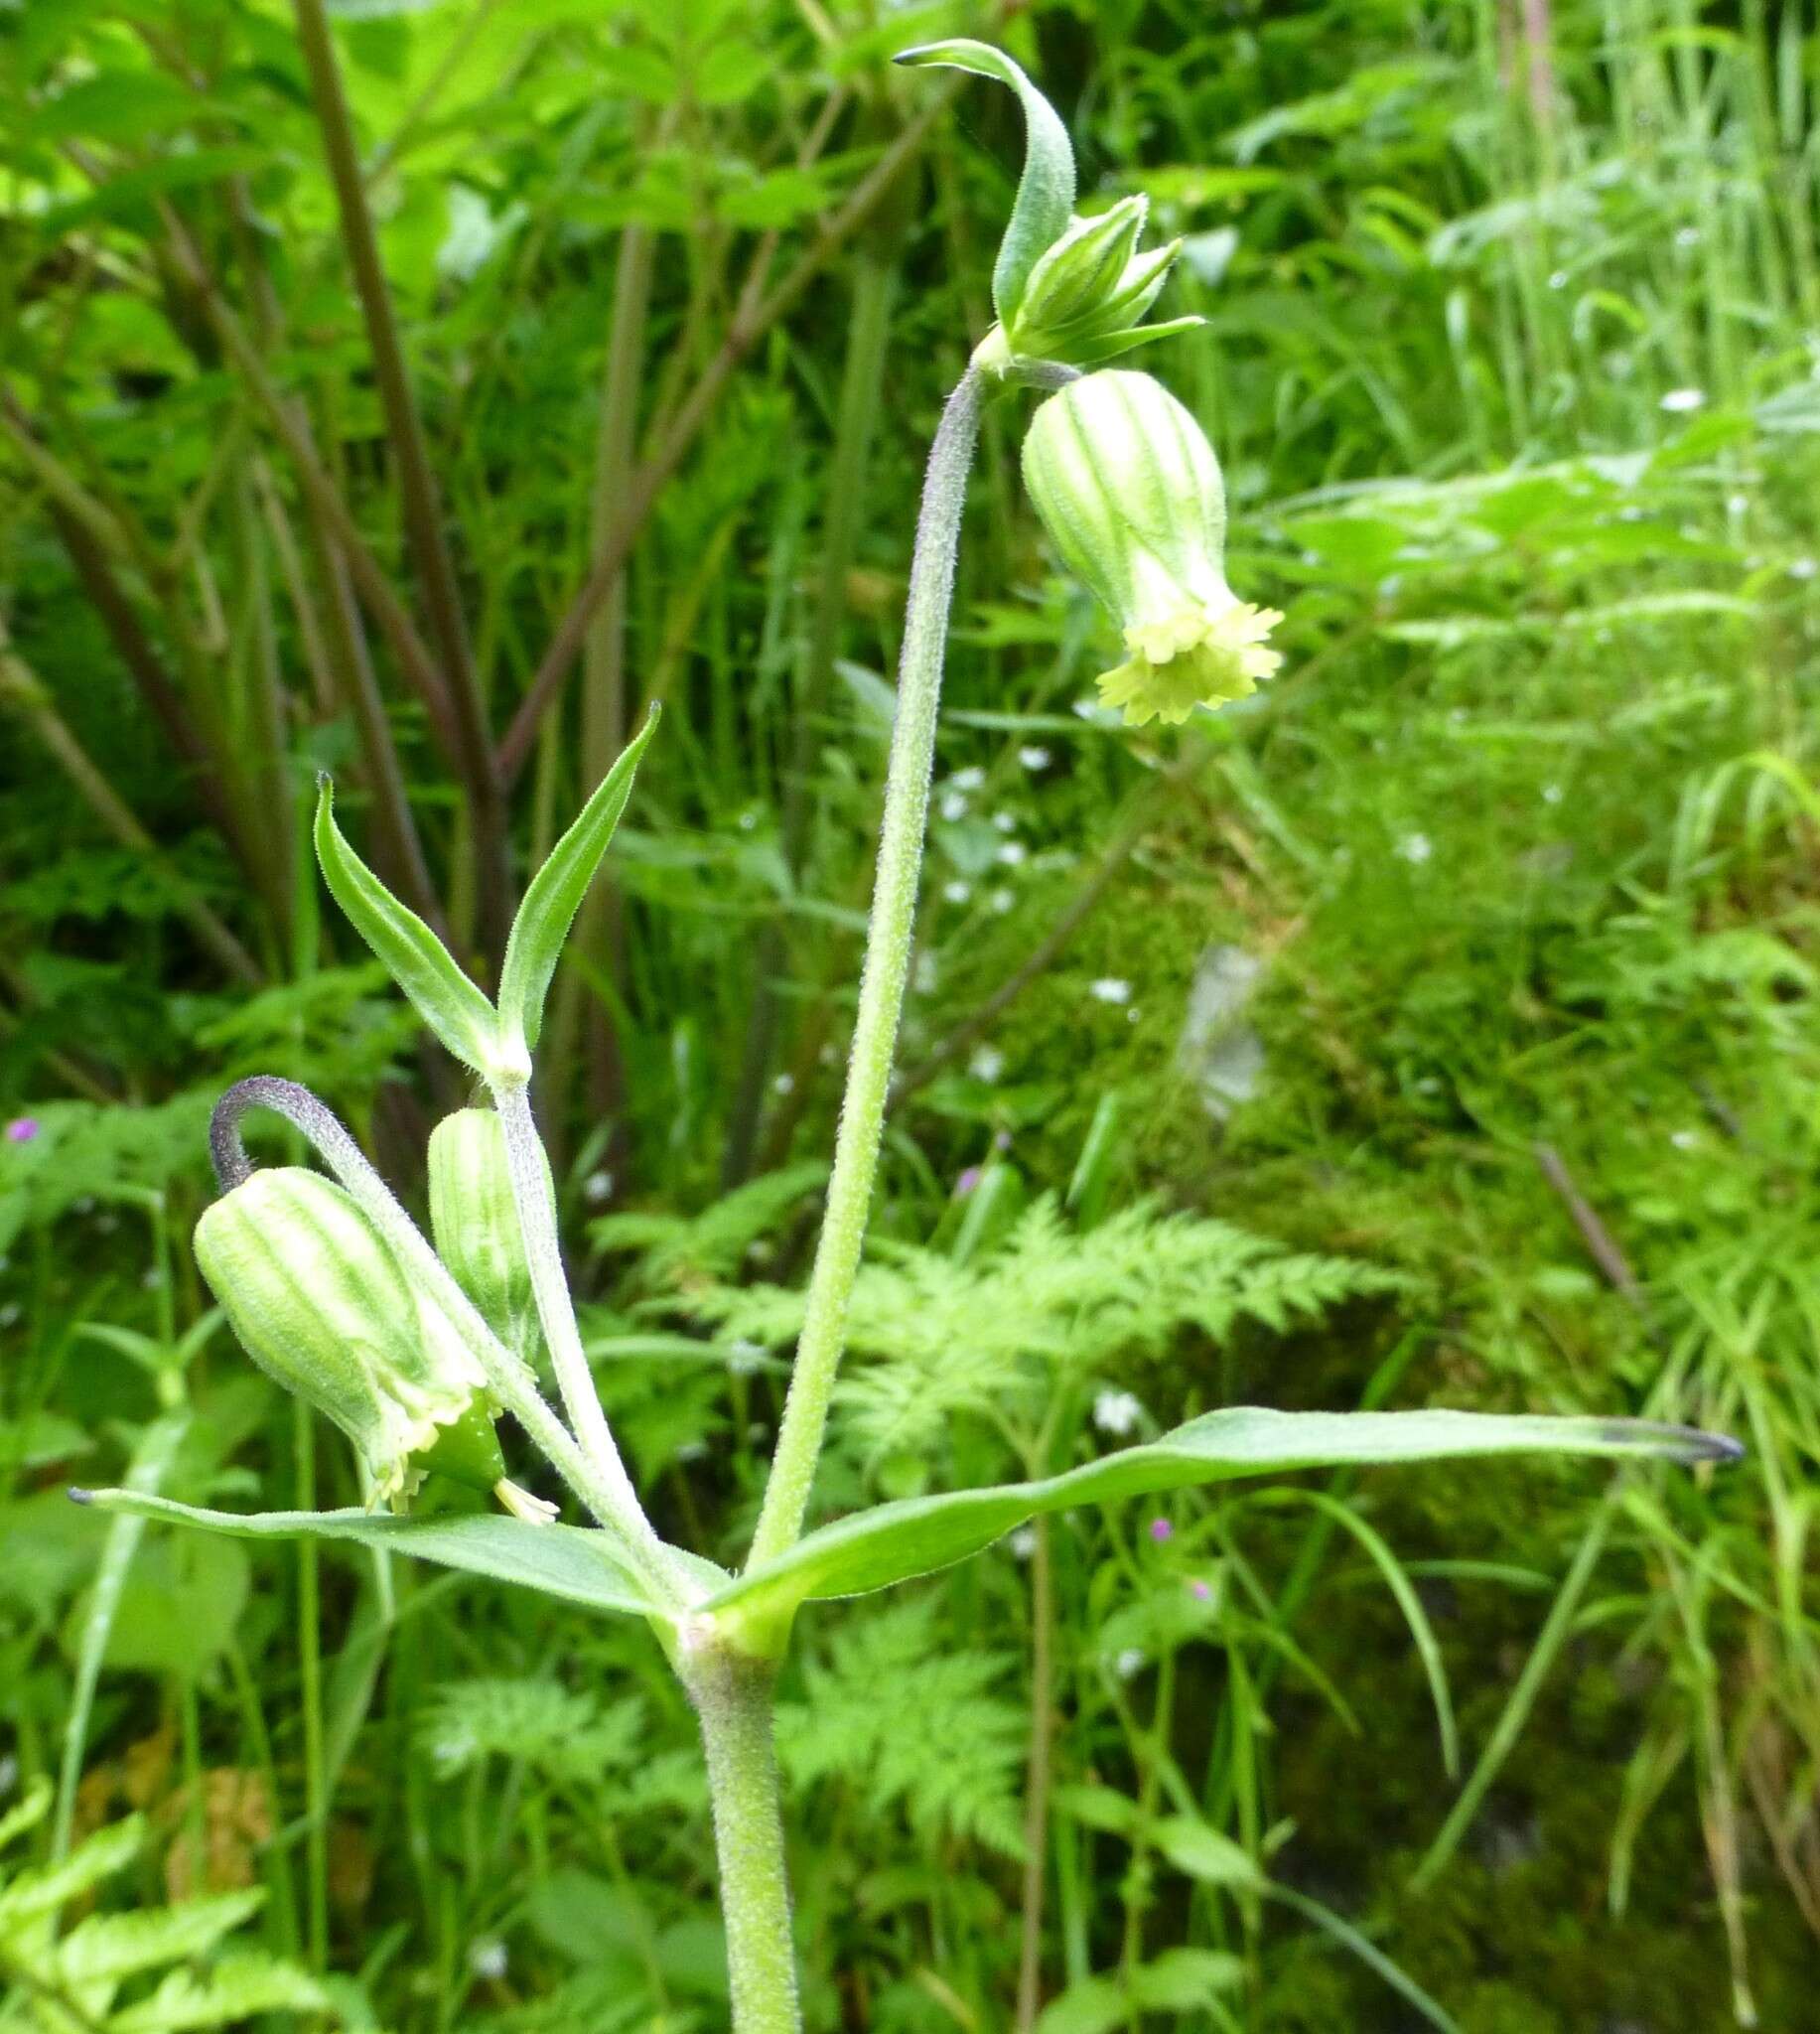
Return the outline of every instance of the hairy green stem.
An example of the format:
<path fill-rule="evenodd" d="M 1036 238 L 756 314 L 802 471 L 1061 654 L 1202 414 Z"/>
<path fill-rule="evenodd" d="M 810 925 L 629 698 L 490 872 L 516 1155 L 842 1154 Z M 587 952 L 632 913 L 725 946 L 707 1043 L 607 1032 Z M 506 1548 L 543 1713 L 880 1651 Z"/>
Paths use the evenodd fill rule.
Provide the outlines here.
<path fill-rule="evenodd" d="M 584 1454 L 610 1499 L 614 1520 L 642 1566 L 669 1575 L 669 1558 L 644 1514 L 606 1419 L 582 1344 L 562 1262 L 547 1168 L 530 1107 L 528 1086 L 499 1083 L 491 1089 L 503 1129 L 509 1176 L 541 1327 L 568 1417 Z"/>
<path fill-rule="evenodd" d="M 706 1648 L 683 1662 L 683 1676 L 697 1710 L 707 1760 L 731 1983 L 733 2034 L 799 2034 L 800 2020 L 772 1725 L 772 1668 L 718 1649 Z"/>
<path fill-rule="evenodd" d="M 844 1342 L 848 1309 L 866 1231 L 912 941 L 948 619 L 968 471 L 978 434 L 983 380 L 970 365 L 948 399 L 929 457 L 912 560 L 873 904 L 847 1081 L 826 1207 L 788 1396 L 748 1566 L 756 1567 L 785 1551 L 800 1536 Z"/>

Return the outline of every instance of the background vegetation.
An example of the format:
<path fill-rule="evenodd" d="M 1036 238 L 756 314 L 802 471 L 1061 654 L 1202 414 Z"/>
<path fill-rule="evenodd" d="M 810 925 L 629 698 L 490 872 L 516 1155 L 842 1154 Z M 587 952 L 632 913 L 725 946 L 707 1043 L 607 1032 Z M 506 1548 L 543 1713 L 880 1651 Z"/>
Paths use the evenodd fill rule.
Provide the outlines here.
<path fill-rule="evenodd" d="M 1172 1500 L 1167 1513 L 1071 1517 L 951 1577 L 814 1619 L 799 1671 L 820 1720 L 786 1741 L 811 2020 L 829 2029 L 1161 2026 L 1584 2034 L 1801 2023 L 1820 1914 L 1820 1676 L 1809 1526 L 1820 1435 L 1814 900 L 1820 256 L 1815 239 L 1817 43 L 1798 8 L 1652 0 L 988 5 L 797 0 L 35 0 L 1 14 L 0 506 L 0 2026 L 177 2028 L 289 2010 L 353 2028 L 713 2028 L 726 2005 L 691 1726 L 646 1642 L 550 1605 L 334 1554 L 238 1546 L 85 1518 L 62 1488 L 135 1478 L 193 1502 L 352 1502 L 353 1471 L 213 1328 L 189 1255 L 212 1096 L 255 1070 L 310 1082 L 359 1124 L 398 1182 L 462 1088 L 318 900 L 303 814 L 322 767 L 374 863 L 488 974 L 511 890 L 653 698 L 670 705 L 557 1013 L 541 1095 L 607 1400 L 658 1513 L 711 1539 L 752 1502 L 839 1082 L 918 464 L 941 396 L 988 321 L 985 276 L 1020 152 L 1008 95 L 888 68 L 890 52 L 944 33 L 1004 34 L 1071 121 L 1090 205 L 1136 190 L 1187 246 L 1171 306 L 1208 319 L 1154 361 L 1214 433 L 1232 492 L 1237 589 L 1287 610 L 1285 672 L 1261 699 L 1161 741 L 1120 732 L 1091 703 L 1100 626 L 1046 559 L 1015 474 L 1020 416 L 993 417 L 966 537 L 912 1019 L 827 1507 L 1079 1455 L 1224 1399 L 1642 1410 L 1738 1431 L 1752 1457 L 1724 1479 L 1527 1469 Z"/>

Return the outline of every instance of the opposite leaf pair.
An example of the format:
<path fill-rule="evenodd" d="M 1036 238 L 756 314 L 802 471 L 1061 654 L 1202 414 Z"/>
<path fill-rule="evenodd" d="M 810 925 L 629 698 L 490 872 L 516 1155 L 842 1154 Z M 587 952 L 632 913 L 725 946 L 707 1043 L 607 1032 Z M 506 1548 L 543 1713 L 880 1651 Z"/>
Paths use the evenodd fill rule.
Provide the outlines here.
<path fill-rule="evenodd" d="M 315 826 L 315 845 L 328 887 L 349 918 L 449 1052 L 492 1085 L 520 1089 L 528 1083 L 548 987 L 566 937 L 628 801 L 638 763 L 655 729 L 660 709 L 654 704 L 644 726 L 625 750 L 528 886 L 507 940 L 495 1006 L 465 973 L 428 926 L 389 892 L 348 844 L 334 818 L 332 786 L 323 779 Z"/>

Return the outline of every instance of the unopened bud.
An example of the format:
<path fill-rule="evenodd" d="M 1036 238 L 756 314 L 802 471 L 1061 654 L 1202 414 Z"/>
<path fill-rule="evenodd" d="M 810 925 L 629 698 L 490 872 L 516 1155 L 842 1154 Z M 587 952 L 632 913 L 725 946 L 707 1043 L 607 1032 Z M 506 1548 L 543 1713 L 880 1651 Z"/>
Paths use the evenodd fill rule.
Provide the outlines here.
<path fill-rule="evenodd" d="M 308 1169 L 288 1167 L 257 1170 L 205 1213 L 195 1233 L 196 1260 L 245 1349 L 268 1375 L 333 1420 L 351 1439 L 370 1475 L 374 1497 L 400 1506 L 430 1470 L 490 1490 L 505 1473 L 480 1367 L 441 1308 L 415 1290 L 371 1222 L 346 1189 Z"/>
<path fill-rule="evenodd" d="M 1192 415 L 1151 376 L 1132 371 L 1101 371 L 1072 382 L 1039 406 L 1023 449 L 1025 483 L 1064 565 L 1087 585 L 1119 625 L 1130 657 L 1098 678 L 1102 699 L 1123 709 L 1127 724 L 1185 721 L 1196 705 L 1213 707 L 1248 696 L 1282 661 L 1264 642 L 1282 614 L 1239 601 L 1225 580 L 1225 493 L 1215 453 Z"/>
<path fill-rule="evenodd" d="M 512 1191 L 502 1120 L 492 1109 L 470 1108 L 445 1117 L 432 1132 L 427 1153 L 432 1234 L 438 1254 L 481 1314 L 508 1348 L 528 1360 L 537 1348 L 538 1321 L 530 1270 Z M 553 1192 L 545 1164 L 546 1190 Z"/>
<path fill-rule="evenodd" d="M 1190 318 L 1152 328 L 1141 324 L 1180 253 L 1180 240 L 1140 255 L 1136 250 L 1147 217 L 1148 200 L 1140 194 L 1120 201 L 1102 216 L 1075 219 L 1036 262 L 1014 311 L 985 345 L 986 364 L 1008 364 L 1012 359 L 1030 359 L 1084 367 L 1094 366 L 1153 339 L 1200 322 Z"/>

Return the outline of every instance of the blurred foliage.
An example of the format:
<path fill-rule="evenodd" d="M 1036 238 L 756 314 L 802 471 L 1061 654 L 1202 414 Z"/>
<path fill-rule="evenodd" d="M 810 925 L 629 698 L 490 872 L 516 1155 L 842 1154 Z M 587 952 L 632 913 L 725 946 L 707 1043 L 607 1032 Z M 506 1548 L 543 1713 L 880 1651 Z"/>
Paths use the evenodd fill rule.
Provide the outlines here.
<path fill-rule="evenodd" d="M 990 415 L 963 562 L 903 1087 L 865 1291 L 866 1342 L 823 1503 L 994 1469 L 1033 1443 L 967 1368 L 1001 1356 L 1020 1406 L 1064 1371 L 1070 1399 L 1047 1438 L 1065 1457 L 1224 1399 L 1615 1408 L 1729 1427 L 1751 1460 L 1726 1477 L 1625 1476 L 1603 1492 L 1582 1469 L 1183 1496 L 1159 1516 L 1069 1520 L 875 1608 L 818 1613 L 787 1700 L 833 1720 L 785 1742 L 801 1840 L 793 1860 L 811 2024 L 883 2033 L 1009 2025 L 1017 1992 L 1032 1636 L 1050 1591 L 1055 1789 L 1041 1834 L 1046 2033 L 1165 2021 L 1271 2034 L 1412 2026 L 1415 1985 L 1468 2034 L 1797 2025 L 1820 1923 L 1820 1679 L 1810 1520 L 1820 1423 L 1815 1166 L 1820 46 L 1800 9 L 1659 0 L 339 0 L 330 16 L 350 151 L 386 290 L 365 299 L 301 28 L 322 10 L 275 0 L 34 0 L 0 14 L 0 1814 L 58 1773 L 77 1714 L 70 1896 L 97 1909 L 24 1936 L 35 1970 L 129 1922 L 144 1940 L 121 2017 L 198 1998 L 230 2018 L 242 1950 L 320 2025 L 663 2028 L 724 2020 L 717 1925 L 691 1720 L 638 1637 L 376 1558 L 184 1546 L 150 1532 L 116 1614 L 94 1610 L 107 1526 L 68 1506 L 129 1465 L 189 1500 L 354 1501 L 352 1469 L 215 1336 L 183 1241 L 208 1190 L 203 1124 L 212 1094 L 270 1070 L 320 1088 L 368 1134 L 387 1172 L 419 1176 L 427 1124 L 463 1088 L 319 905 L 301 821 L 329 767 L 353 832 L 483 976 L 495 960 L 490 871 L 510 884 L 546 845 L 647 702 L 671 707 L 562 979 L 540 1082 L 604 1390 L 659 1519 L 707 1545 L 754 1498 L 841 1070 L 922 447 L 950 379 L 987 322 L 986 270 L 1019 150 L 1006 96 L 893 72 L 910 43 L 1002 32 L 1066 113 L 1083 159 L 1084 204 L 1142 191 L 1187 241 L 1157 365 L 1214 433 L 1234 506 L 1232 577 L 1288 613 L 1281 679 L 1176 746 L 1111 729 L 1090 702 L 1099 626 L 1044 556 L 1014 464 L 1021 411 Z M 6 1918 L 21 1885 L 47 1884 L 54 1818 L 16 1825 L 0 1892 L 0 2022 L 46 2022 Z M 623 567 L 536 717 L 520 720 L 595 558 Z M 383 355 L 390 323 L 433 484 L 428 531 Z M 1272 1267 L 1302 1267 L 1309 1311 L 1255 1303 Z M 465 685 L 507 783 L 461 744 Z M 916 1445 L 880 1446 L 902 1399 Z"/>

